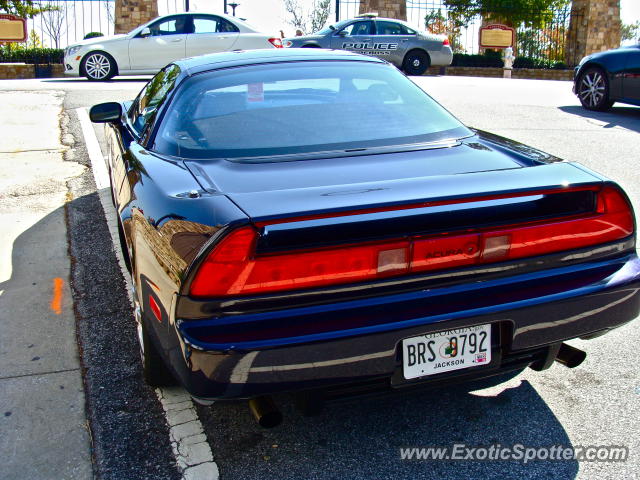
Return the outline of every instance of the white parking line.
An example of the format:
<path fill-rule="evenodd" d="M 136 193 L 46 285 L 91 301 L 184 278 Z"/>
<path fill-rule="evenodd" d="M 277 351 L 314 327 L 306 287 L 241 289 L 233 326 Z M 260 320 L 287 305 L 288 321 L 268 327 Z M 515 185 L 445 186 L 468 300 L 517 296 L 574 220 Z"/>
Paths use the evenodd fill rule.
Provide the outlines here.
<path fill-rule="evenodd" d="M 183 388 L 159 388 L 155 390 L 165 412 L 165 416 L 170 429 L 170 439 L 177 466 L 184 480 L 218 480 L 219 472 L 202 426 L 190 396 Z M 109 178 L 105 160 L 103 155 L 92 123 L 85 108 L 76 109 L 84 137 L 98 193 L 109 228 L 117 258 L 126 283 L 130 301 L 132 301 L 130 277 L 126 269 L 122 255 L 120 251 L 116 219 L 116 212 L 111 202 Z"/>

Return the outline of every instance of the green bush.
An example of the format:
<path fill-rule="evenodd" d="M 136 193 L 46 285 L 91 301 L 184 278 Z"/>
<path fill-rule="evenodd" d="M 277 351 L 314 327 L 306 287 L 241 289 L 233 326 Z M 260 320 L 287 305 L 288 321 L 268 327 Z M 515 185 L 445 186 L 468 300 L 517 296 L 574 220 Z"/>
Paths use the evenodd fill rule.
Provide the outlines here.
<path fill-rule="evenodd" d="M 84 36 L 84 40 L 93 38 L 105 36 L 100 32 L 89 32 Z"/>
<path fill-rule="evenodd" d="M 557 62 L 550 60 L 531 57 L 517 57 L 514 62 L 513 67 L 516 68 L 543 69 L 566 69 L 569 67 L 563 62 Z"/>
<path fill-rule="evenodd" d="M 499 52 L 488 52 L 484 55 L 476 55 L 455 53 L 453 56 L 452 66 L 473 67 L 492 67 L 503 68 L 503 63 Z"/>
<path fill-rule="evenodd" d="M 63 63 L 64 53 L 63 49 L 45 48 L 29 48 L 11 49 L 6 46 L 0 46 L 0 63 L 16 63 L 39 64 Z"/>
<path fill-rule="evenodd" d="M 513 63 L 513 68 L 525 68 L 529 69 L 542 68 L 540 65 L 540 61 L 531 57 L 516 57 Z"/>

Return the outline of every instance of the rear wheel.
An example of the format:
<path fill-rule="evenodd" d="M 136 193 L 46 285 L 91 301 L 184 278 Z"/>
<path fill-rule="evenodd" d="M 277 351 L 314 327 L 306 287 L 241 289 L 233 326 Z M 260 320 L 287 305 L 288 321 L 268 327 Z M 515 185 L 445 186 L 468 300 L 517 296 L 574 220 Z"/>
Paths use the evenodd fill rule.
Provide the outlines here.
<path fill-rule="evenodd" d="M 104 52 L 92 52 L 83 59 L 81 72 L 89 81 L 105 81 L 114 77 L 117 71 L 116 63 L 110 55 Z"/>
<path fill-rule="evenodd" d="M 609 99 L 609 86 L 607 77 L 604 71 L 596 67 L 590 67 L 584 71 L 579 80 L 577 88 L 578 93 L 578 97 L 583 107 L 590 110 L 599 111 L 603 111 L 607 110 L 615 103 Z"/>
<path fill-rule="evenodd" d="M 430 59 L 427 53 L 420 50 L 411 50 L 405 57 L 403 62 L 402 69 L 407 75 L 422 75 L 427 70 L 430 65 Z"/>
<path fill-rule="evenodd" d="M 138 313 L 136 316 L 141 359 L 143 371 L 143 377 L 146 383 L 153 387 L 158 387 L 175 385 L 176 381 L 159 354 L 153 342 L 141 317 L 142 315 Z"/>

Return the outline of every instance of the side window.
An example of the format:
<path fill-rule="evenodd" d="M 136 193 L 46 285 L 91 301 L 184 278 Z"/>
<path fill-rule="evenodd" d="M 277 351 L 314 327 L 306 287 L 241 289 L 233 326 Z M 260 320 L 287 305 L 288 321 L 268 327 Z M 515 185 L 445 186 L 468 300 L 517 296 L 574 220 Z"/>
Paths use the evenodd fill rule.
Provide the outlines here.
<path fill-rule="evenodd" d="M 341 32 L 346 32 L 346 36 L 367 35 L 371 35 L 373 31 L 373 21 L 361 21 L 359 22 L 355 22 L 351 24 L 344 28 Z"/>
<path fill-rule="evenodd" d="M 152 24 L 149 28 L 152 36 L 173 35 L 187 33 L 189 20 L 187 16 L 182 15 L 182 16 L 175 17 Z"/>
<path fill-rule="evenodd" d="M 131 123 L 136 131 L 140 134 L 151 124 L 159 107 L 174 87 L 176 79 L 181 71 L 177 65 L 170 65 L 153 77 L 140 93 L 133 103 L 128 113 Z"/>
<path fill-rule="evenodd" d="M 384 21 L 376 21 L 376 27 L 377 35 L 406 35 L 415 33 L 408 28 L 403 25 L 394 22 Z"/>
<path fill-rule="evenodd" d="M 230 22 L 222 18 L 209 16 L 205 17 L 200 17 L 196 16 L 194 19 L 194 33 L 212 33 L 235 32 L 240 30 Z"/>

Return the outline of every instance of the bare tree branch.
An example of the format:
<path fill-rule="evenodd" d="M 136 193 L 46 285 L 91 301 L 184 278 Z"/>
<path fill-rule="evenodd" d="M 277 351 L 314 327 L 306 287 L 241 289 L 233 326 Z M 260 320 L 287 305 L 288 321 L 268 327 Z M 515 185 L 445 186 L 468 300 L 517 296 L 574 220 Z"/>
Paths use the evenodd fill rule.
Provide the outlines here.
<path fill-rule="evenodd" d="M 305 11 L 301 5 L 299 0 L 284 0 L 285 9 L 289 15 L 288 23 L 294 27 L 301 30 L 306 33 L 313 33 L 319 31 L 326 23 L 329 17 L 331 8 L 331 0 L 314 0 L 311 7 L 310 11 Z"/>
<path fill-rule="evenodd" d="M 60 40 L 65 28 L 65 21 L 67 10 L 67 6 L 66 2 L 59 0 L 54 0 L 49 2 L 50 9 L 42 13 L 43 27 L 44 30 L 49 36 L 53 40 L 55 49 L 60 48 Z"/>

